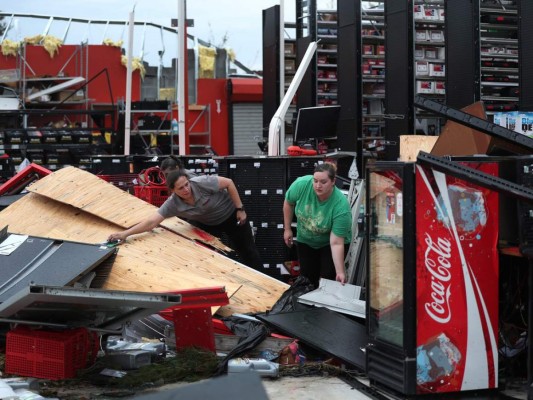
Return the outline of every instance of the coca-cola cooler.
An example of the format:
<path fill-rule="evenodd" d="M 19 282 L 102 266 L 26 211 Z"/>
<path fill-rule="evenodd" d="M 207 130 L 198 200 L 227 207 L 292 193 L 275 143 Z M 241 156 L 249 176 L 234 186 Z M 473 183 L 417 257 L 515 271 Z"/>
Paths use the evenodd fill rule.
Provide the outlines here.
<path fill-rule="evenodd" d="M 390 162 L 377 162 L 367 168 L 368 251 L 367 268 L 369 346 L 367 348 L 367 373 L 371 383 L 407 395 L 441 393 L 496 388 L 498 381 L 497 327 L 498 323 L 498 194 L 471 183 L 414 163 Z M 491 162 L 470 162 L 465 165 L 495 176 L 498 174 L 498 164 Z"/>

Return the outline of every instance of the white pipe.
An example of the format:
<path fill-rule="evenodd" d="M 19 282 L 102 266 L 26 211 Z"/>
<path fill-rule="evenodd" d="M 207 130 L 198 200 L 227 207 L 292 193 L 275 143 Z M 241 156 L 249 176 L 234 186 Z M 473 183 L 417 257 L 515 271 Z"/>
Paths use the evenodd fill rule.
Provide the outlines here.
<path fill-rule="evenodd" d="M 185 63 L 186 55 L 186 0 L 178 0 L 178 100 L 178 123 L 179 151 L 179 155 L 186 155 L 186 142 L 185 121 L 186 115 L 185 106 L 186 102 L 185 95 L 186 91 L 185 90 L 187 82 L 185 82 L 185 68 L 187 68 Z"/>
<path fill-rule="evenodd" d="M 311 42 L 308 47 L 289 87 L 269 125 L 268 150 L 268 156 L 275 156 L 279 155 L 280 147 L 280 127 L 284 125 L 285 115 L 307 69 L 313 57 L 317 47 L 317 42 Z"/>
<path fill-rule="evenodd" d="M 124 149 L 124 155 L 130 155 L 130 143 L 131 121 L 131 113 L 132 71 L 133 46 L 134 28 L 134 9 L 129 15 L 128 49 L 127 52 L 127 69 L 126 92 L 125 117 L 125 126 Z"/>

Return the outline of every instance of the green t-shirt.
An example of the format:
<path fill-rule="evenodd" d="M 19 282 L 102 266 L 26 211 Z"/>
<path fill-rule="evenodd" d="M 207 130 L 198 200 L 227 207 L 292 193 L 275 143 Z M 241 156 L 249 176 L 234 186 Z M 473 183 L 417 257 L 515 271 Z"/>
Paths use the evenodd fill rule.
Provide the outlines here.
<path fill-rule="evenodd" d="M 324 202 L 319 201 L 317 196 L 313 189 L 313 175 L 308 175 L 296 179 L 286 192 L 285 199 L 291 204 L 295 204 L 295 214 L 297 218 L 297 240 L 313 248 L 319 248 L 329 245 L 331 232 L 340 237 L 344 237 L 346 244 L 350 243 L 352 236 L 351 228 L 352 224 L 352 218 L 350 206 L 348 201 L 344 194 L 336 187 L 330 197 Z"/>

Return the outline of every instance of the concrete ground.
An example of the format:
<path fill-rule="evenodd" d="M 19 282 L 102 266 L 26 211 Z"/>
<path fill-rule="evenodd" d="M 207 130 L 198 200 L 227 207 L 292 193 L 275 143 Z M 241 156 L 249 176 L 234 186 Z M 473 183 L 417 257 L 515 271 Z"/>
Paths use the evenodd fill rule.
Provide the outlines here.
<path fill-rule="evenodd" d="M 324 377 L 310 376 L 308 377 L 283 377 L 275 380 L 266 378 L 263 378 L 262 382 L 268 397 L 272 400 L 278 399 L 289 400 L 344 400 L 348 399 L 353 400 L 365 400 L 372 399 L 337 377 Z"/>
<path fill-rule="evenodd" d="M 274 379 L 265 377 L 253 376 L 255 377 L 233 375 L 230 379 L 224 378 L 218 378 L 192 383 L 176 383 L 167 385 L 129 397 L 124 397 L 125 399 L 140 400 L 170 399 L 178 398 L 200 400 L 222 399 L 231 398 L 231 400 L 249 400 L 258 396 L 262 400 L 266 399 L 273 400 L 361 400 L 376 399 L 367 396 L 349 384 L 336 377 L 307 376 L 301 377 L 282 377 Z M 108 398 L 98 396 L 99 400 Z M 257 388 L 260 383 L 263 388 Z M 234 386 L 233 389 L 227 386 Z M 191 391 L 193 387 L 197 388 Z"/>

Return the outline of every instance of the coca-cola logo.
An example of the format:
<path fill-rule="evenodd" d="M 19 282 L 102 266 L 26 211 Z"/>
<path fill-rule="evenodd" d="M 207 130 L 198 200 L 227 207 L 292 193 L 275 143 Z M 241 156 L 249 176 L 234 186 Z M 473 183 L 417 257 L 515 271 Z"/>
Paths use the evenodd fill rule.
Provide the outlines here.
<path fill-rule="evenodd" d="M 427 232 L 425 242 L 428 247 L 425 252 L 425 266 L 427 270 L 431 275 L 431 301 L 425 303 L 424 307 L 427 314 L 435 321 L 442 324 L 449 322 L 451 318 L 451 310 L 449 304 L 451 281 L 452 275 L 450 270 L 451 266 L 450 262 L 451 254 L 451 244 L 449 240 L 439 237 L 435 243 Z"/>

